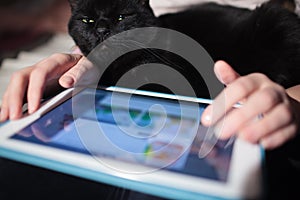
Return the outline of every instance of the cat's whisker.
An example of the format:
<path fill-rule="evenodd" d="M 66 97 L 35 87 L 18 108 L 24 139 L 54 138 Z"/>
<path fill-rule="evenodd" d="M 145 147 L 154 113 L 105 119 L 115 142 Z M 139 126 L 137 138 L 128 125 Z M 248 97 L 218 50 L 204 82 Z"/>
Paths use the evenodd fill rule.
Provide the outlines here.
<path fill-rule="evenodd" d="M 134 48 L 135 50 L 137 46 L 140 49 L 145 51 L 153 56 L 158 60 L 167 65 L 170 66 L 174 67 L 178 69 L 183 67 L 179 65 L 179 64 L 172 61 L 165 56 L 163 56 L 159 54 L 155 51 L 149 48 L 147 48 L 147 45 L 143 43 L 139 42 L 135 40 L 126 40 L 126 42 L 125 43 L 123 39 L 120 44 L 125 46 L 127 48 L 136 47 Z M 133 46 L 128 46 L 131 45 Z"/>

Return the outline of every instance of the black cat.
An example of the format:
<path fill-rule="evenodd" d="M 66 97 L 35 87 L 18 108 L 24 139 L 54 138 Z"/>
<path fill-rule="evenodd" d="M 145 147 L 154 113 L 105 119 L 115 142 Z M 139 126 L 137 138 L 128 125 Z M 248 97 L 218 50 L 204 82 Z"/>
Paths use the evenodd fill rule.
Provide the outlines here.
<path fill-rule="evenodd" d="M 149 4 L 148 0 L 69 0 L 72 10 L 72 16 L 69 22 L 69 33 L 86 56 L 100 43 L 109 37 L 123 31 L 141 27 L 164 27 L 184 33 L 199 42 L 208 52 L 214 60 L 224 60 L 234 67 L 237 72 L 243 75 L 253 72 L 265 73 L 268 77 L 286 88 L 300 83 L 300 21 L 297 15 L 271 2 L 266 3 L 252 11 L 245 9 L 228 6 L 223 6 L 213 3 L 208 3 L 195 6 L 178 13 L 155 17 Z M 207 97 L 207 89 L 202 79 L 185 60 L 165 52 L 157 50 L 134 52 L 117 60 L 104 76 L 103 85 L 113 85 L 124 73 L 135 66 L 149 62 L 169 64 L 187 77 L 195 89 L 198 96 Z M 152 86 L 151 90 L 158 90 Z"/>

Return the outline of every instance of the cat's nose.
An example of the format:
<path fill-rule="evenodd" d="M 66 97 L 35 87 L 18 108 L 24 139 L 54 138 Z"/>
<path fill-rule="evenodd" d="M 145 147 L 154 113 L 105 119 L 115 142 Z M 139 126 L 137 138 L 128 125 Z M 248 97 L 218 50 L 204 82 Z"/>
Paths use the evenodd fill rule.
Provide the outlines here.
<path fill-rule="evenodd" d="M 100 28 L 102 27 L 98 28 L 97 27 L 97 32 L 101 34 L 105 34 L 109 31 L 105 28 Z"/>

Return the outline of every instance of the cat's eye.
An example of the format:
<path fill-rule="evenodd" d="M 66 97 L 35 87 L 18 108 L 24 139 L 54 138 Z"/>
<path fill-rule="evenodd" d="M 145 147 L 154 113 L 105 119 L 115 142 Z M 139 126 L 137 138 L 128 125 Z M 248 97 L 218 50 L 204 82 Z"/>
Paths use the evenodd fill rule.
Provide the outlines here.
<path fill-rule="evenodd" d="M 127 18 L 128 17 L 134 16 L 134 14 L 132 13 L 128 14 L 120 14 L 118 17 L 118 21 L 121 21 Z"/>
<path fill-rule="evenodd" d="M 125 15 L 119 15 L 118 20 L 118 21 L 122 21 L 125 17 Z"/>
<path fill-rule="evenodd" d="M 83 18 L 81 21 L 84 23 L 89 24 L 96 22 L 92 19 L 87 18 Z"/>

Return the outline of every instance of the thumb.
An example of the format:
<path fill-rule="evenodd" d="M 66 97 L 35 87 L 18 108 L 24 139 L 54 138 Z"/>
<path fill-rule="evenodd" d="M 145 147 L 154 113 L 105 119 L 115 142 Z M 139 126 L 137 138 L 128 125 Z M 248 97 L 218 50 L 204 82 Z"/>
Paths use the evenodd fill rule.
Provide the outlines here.
<path fill-rule="evenodd" d="M 229 64 L 224 61 L 218 61 L 215 63 L 214 70 L 214 71 L 216 75 L 220 82 L 224 84 L 224 85 L 228 85 L 229 84 L 235 80 L 240 76 Z"/>
<path fill-rule="evenodd" d="M 62 75 L 59 80 L 59 83 L 62 87 L 67 88 L 74 87 L 75 85 L 80 86 L 92 84 L 96 83 L 97 80 L 98 82 L 98 75 L 99 73 L 97 69 L 86 57 L 82 57 L 79 62 Z"/>

